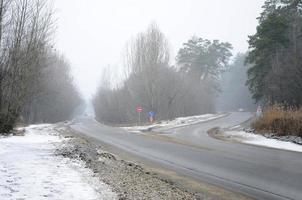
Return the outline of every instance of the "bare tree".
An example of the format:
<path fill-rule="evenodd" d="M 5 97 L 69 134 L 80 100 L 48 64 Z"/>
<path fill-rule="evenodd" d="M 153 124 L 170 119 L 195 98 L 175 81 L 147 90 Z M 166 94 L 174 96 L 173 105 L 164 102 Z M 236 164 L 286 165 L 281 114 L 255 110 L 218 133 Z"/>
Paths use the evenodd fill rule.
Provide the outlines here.
<path fill-rule="evenodd" d="M 27 121 L 36 121 L 37 117 L 27 117 L 33 114 L 46 112 L 47 109 L 38 112 L 39 109 L 52 101 L 45 95 L 40 95 L 54 90 L 62 95 L 55 95 L 53 92 L 50 96 L 54 98 L 60 97 L 67 105 L 66 97 L 62 93 L 74 95 L 75 99 L 79 100 L 79 96 L 76 92 L 69 74 L 68 66 L 59 55 L 54 55 L 52 48 L 52 39 L 54 32 L 53 12 L 47 0 L 0 0 L 0 46 L 1 50 L 0 54 L 0 66 L 1 64 L 0 75 L 0 132 L 5 132 L 10 130 L 21 115 L 24 114 Z M 57 119 L 62 119 L 72 112 L 70 107 L 64 105 L 67 111 L 61 112 L 62 118 L 50 113 L 53 117 L 44 117 L 41 121 L 53 119 L 57 116 Z M 61 89 L 57 86 L 52 86 L 48 76 L 52 76 L 63 77 L 57 80 L 66 80 L 61 83 Z M 39 102 L 39 106 L 32 106 Z M 63 107 L 62 103 L 56 104 Z M 41 98 L 45 100 L 42 104 Z M 55 68 L 60 65 L 62 68 Z M 70 105 L 76 106 L 72 102 Z M 62 87 L 65 83 L 66 88 Z M 49 102 L 45 102 L 47 98 Z M 57 81 L 51 80 L 55 83 Z"/>
<path fill-rule="evenodd" d="M 102 81 L 104 85 L 100 87 L 94 99 L 94 106 L 98 120 L 107 123 L 114 124 L 133 123 L 137 122 L 136 106 L 142 106 L 144 110 L 142 114 L 142 119 L 145 123 L 148 119 L 148 111 L 155 111 L 157 119 L 171 119 L 181 116 L 195 115 L 214 111 L 213 104 L 213 92 L 209 91 L 208 87 L 197 81 L 191 76 L 178 70 L 169 64 L 170 59 L 168 42 L 164 35 L 155 24 L 151 24 L 147 31 L 139 34 L 135 39 L 130 42 L 127 47 L 126 60 L 126 78 L 123 83 L 118 87 L 112 87 L 107 73 L 105 75 L 106 79 Z"/>

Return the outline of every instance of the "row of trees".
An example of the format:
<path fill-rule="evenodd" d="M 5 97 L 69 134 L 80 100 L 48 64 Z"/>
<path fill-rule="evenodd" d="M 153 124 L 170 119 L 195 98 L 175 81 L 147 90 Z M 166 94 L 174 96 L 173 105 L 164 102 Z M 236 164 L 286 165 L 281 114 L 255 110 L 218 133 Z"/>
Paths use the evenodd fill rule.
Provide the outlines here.
<path fill-rule="evenodd" d="M 121 124 L 122 123 L 133 123 L 137 121 L 136 106 L 142 106 L 145 111 L 143 117 L 146 121 L 148 111 L 154 111 L 157 115 L 157 119 L 170 119 L 181 116 L 196 115 L 205 113 L 214 112 L 214 98 L 219 90 L 218 79 L 221 73 L 225 70 L 230 57 L 232 55 L 230 51 L 232 47 L 229 43 L 224 43 L 217 40 L 211 41 L 196 37 L 192 37 L 179 51 L 176 60 L 177 66 L 170 66 L 169 44 L 164 35 L 155 24 L 152 24 L 147 31 L 138 35 L 128 46 L 126 55 L 126 77 L 122 84 L 118 86 L 113 86 L 111 76 L 105 74 L 93 102 L 98 120 L 107 123 Z"/>
<path fill-rule="evenodd" d="M 71 114 L 71 108 L 68 106 L 70 102 L 73 107 L 81 100 L 73 85 L 69 73 L 68 65 L 61 56 L 54 52 L 52 41 L 54 31 L 53 14 L 46 0 L 0 0 L 0 132 L 6 132 L 13 128 L 16 122 L 23 116 L 24 120 L 28 122 L 45 121 L 45 122 L 61 120 Z M 68 94 L 75 98 L 64 102 L 64 100 L 55 100 L 64 96 L 67 97 Z M 59 109 L 61 114 L 56 113 Z"/>
<path fill-rule="evenodd" d="M 254 97 L 258 101 L 262 101 L 268 104 L 283 104 L 298 107 L 302 105 L 302 31 L 302 4 L 301 0 L 267 0 L 263 7 L 264 10 L 259 18 L 259 25 L 257 28 L 257 33 L 249 38 L 250 51 L 246 61 L 247 63 L 252 65 L 248 71 L 248 81 L 247 83 Z"/>
<path fill-rule="evenodd" d="M 25 103 L 24 103 L 21 115 L 23 119 L 23 121 L 29 124 L 38 122 L 45 123 L 53 123 L 62 121 L 70 119 L 76 114 L 76 110 L 82 106 L 83 102 L 81 97 L 73 83 L 73 79 L 70 73 L 70 66 L 67 60 L 63 56 L 51 51 L 45 56 L 44 61 L 39 65 L 42 69 L 40 74 L 36 74 L 36 78 L 34 84 L 31 85 L 30 93 L 27 96 Z"/>

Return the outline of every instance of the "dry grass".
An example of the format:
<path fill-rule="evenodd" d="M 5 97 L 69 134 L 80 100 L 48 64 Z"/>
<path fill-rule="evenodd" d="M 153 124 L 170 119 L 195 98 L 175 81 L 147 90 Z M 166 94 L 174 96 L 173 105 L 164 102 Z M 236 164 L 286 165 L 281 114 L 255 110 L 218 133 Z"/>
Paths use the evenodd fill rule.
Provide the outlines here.
<path fill-rule="evenodd" d="M 291 135 L 298 136 L 302 137 L 302 108 L 298 109 L 292 108 L 286 108 L 282 106 L 278 105 L 274 105 L 265 110 L 262 117 L 261 117 L 254 122 L 252 126 L 258 133 L 274 133 L 280 136 Z"/>

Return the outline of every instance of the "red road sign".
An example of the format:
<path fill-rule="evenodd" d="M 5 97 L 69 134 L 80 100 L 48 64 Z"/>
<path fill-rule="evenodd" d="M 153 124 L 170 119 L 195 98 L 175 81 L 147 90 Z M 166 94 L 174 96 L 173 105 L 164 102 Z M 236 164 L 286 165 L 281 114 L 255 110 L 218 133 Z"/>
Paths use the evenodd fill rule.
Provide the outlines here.
<path fill-rule="evenodd" d="M 141 113 L 143 110 L 141 106 L 140 106 L 136 108 L 136 111 L 139 113 Z"/>

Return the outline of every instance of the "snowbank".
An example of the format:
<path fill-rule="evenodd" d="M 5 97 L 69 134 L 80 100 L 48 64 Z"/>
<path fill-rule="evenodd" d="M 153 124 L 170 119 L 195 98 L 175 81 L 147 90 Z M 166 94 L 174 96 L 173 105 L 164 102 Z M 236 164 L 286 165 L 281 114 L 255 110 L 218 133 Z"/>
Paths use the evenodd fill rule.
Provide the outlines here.
<path fill-rule="evenodd" d="M 62 140 L 56 133 L 51 125 L 35 125 L 27 128 L 25 137 L 8 137 L 0 139 L 0 199 L 5 199 L 9 200 L 18 199 L 29 199 L 33 200 L 46 199 L 72 199 L 76 200 L 89 199 L 117 199 L 117 196 L 113 193 L 109 187 L 94 177 L 91 171 L 87 169 L 81 161 L 76 161 L 54 155 L 56 145 L 62 145 Z"/>
<path fill-rule="evenodd" d="M 225 134 L 226 136 L 240 141 L 244 143 L 256 145 L 260 146 L 264 146 L 272 148 L 287 150 L 291 151 L 302 152 L 302 145 L 295 144 L 290 142 L 281 141 L 276 139 L 271 139 L 264 137 L 264 136 L 251 133 L 249 133 L 242 131 L 226 131 Z"/>
<path fill-rule="evenodd" d="M 192 125 L 208 121 L 220 118 L 226 116 L 226 114 L 204 114 L 206 115 L 193 116 L 176 118 L 176 119 L 169 121 L 162 121 L 158 123 L 151 125 L 143 126 L 123 127 L 122 128 L 130 132 L 139 132 L 155 130 L 165 130 L 169 129 L 182 127 L 185 126 Z"/>

